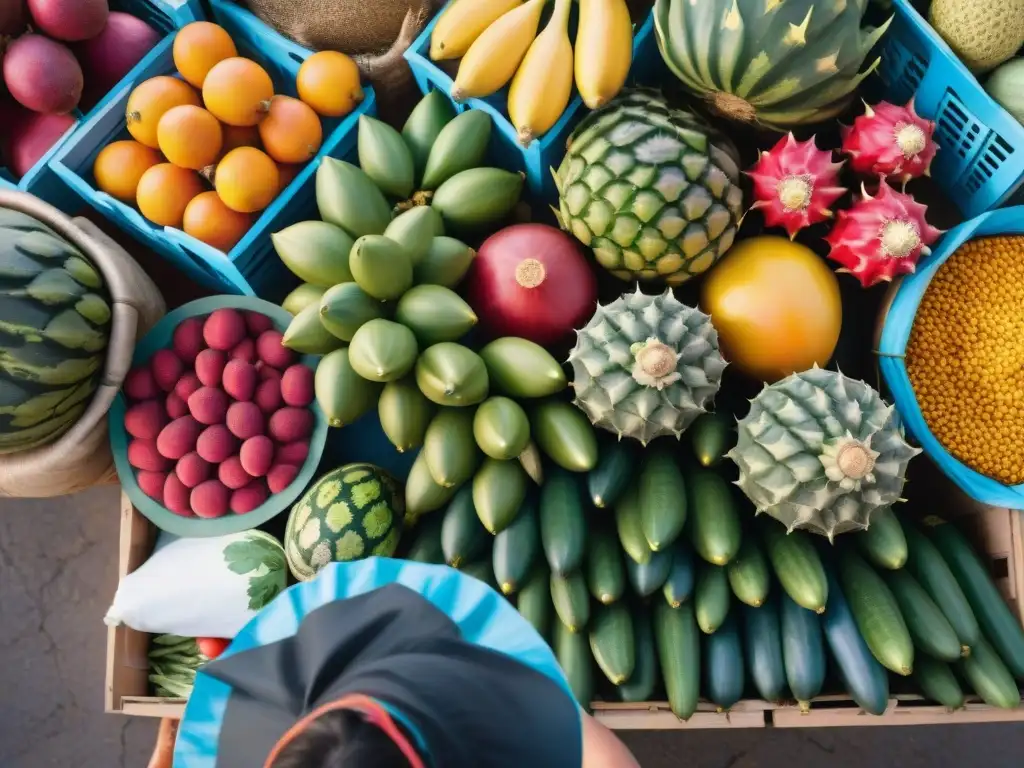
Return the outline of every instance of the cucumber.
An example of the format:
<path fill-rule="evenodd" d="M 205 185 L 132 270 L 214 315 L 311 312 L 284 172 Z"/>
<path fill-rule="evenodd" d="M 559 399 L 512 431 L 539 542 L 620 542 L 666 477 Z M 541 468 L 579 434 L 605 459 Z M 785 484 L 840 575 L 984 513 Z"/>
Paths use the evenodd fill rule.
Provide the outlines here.
<path fill-rule="evenodd" d="M 531 422 L 531 435 L 542 451 L 557 465 L 571 472 L 588 472 L 596 467 L 598 454 L 595 428 L 580 410 L 566 401 L 548 399 L 534 407 Z"/>
<path fill-rule="evenodd" d="M 779 596 L 783 658 L 787 682 L 802 711 L 809 711 L 812 699 L 820 693 L 824 683 L 826 670 L 825 647 L 819 615 L 798 605 L 783 591 Z"/>
<path fill-rule="evenodd" d="M 1019 621 L 1012 613 L 991 578 L 984 564 L 961 533 L 953 526 L 936 518 L 929 518 L 924 521 L 928 526 L 927 533 L 945 560 L 964 593 L 985 636 L 998 653 L 1014 677 L 1024 682 L 1024 629 Z"/>
<path fill-rule="evenodd" d="M 800 606 L 820 614 L 824 612 L 828 598 L 828 584 L 821 559 L 808 534 L 797 530 L 787 534 L 782 526 L 774 520 L 765 517 L 760 525 L 762 540 L 770 563 L 775 574 L 786 593 Z"/>
<path fill-rule="evenodd" d="M 713 471 L 697 468 L 687 479 L 689 530 L 694 549 L 704 560 L 715 565 L 726 565 L 737 553 L 740 547 L 742 532 L 738 509 L 728 483 Z"/>
<path fill-rule="evenodd" d="M 971 606 L 953 573 L 933 543 L 913 526 L 908 525 L 903 527 L 908 543 L 908 556 L 907 567 L 941 610 L 956 633 L 961 645 L 961 656 L 969 654 L 971 648 L 981 635 L 981 631 Z"/>
<path fill-rule="evenodd" d="M 540 525 L 542 546 L 549 565 L 554 573 L 564 575 L 577 570 L 582 564 L 587 533 L 587 528 L 580 496 L 580 490 L 576 477 L 564 470 L 553 466 L 540 490 Z"/>
<path fill-rule="evenodd" d="M 914 648 L 910 634 L 895 597 L 878 574 L 854 549 L 848 547 L 839 557 L 839 579 L 861 634 L 876 659 L 889 670 L 904 676 L 909 675 L 913 670 Z"/>
<path fill-rule="evenodd" d="M 648 452 L 639 476 L 640 512 L 643 533 L 652 551 L 663 551 L 675 541 L 683 530 L 687 518 L 686 491 L 682 473 L 671 454 L 663 449 Z"/>
<path fill-rule="evenodd" d="M 776 703 L 783 701 L 787 698 L 787 683 L 782 648 L 779 605 L 780 601 L 776 596 L 759 607 L 752 607 L 748 605 L 743 607 L 743 634 L 747 668 L 759 696 L 766 701 Z"/>
<path fill-rule="evenodd" d="M 626 568 L 629 579 L 635 593 L 641 597 L 647 597 L 663 587 L 672 568 L 673 558 L 672 551 L 666 552 L 655 552 L 647 563 L 639 564 L 627 558 Z"/>
<path fill-rule="evenodd" d="M 563 577 L 552 572 L 550 579 L 550 589 L 552 601 L 556 613 L 560 620 L 571 632 L 576 633 L 582 631 L 589 622 L 590 614 L 589 594 L 585 582 L 581 573 L 577 572 Z"/>
<path fill-rule="evenodd" d="M 876 660 L 861 635 L 847 600 L 832 573 L 828 573 L 829 602 L 822 618 L 822 626 L 825 638 L 841 677 L 845 690 L 860 707 L 871 714 L 882 715 L 887 708 L 889 693 L 888 676 L 884 667 Z"/>
<path fill-rule="evenodd" d="M 625 592 L 626 578 L 621 551 L 618 541 L 611 532 L 603 528 L 598 527 L 591 531 L 589 542 L 589 550 L 586 561 L 586 572 L 589 589 L 594 598 L 604 605 L 609 605 L 619 600 Z"/>
<path fill-rule="evenodd" d="M 704 563 L 699 566 L 694 598 L 696 620 L 701 630 L 707 634 L 712 634 L 720 628 L 730 612 L 731 594 L 725 568 Z"/>
<path fill-rule="evenodd" d="M 639 502 L 639 490 L 637 484 L 632 484 L 623 494 L 615 506 L 614 513 L 618 537 L 623 550 L 634 562 L 642 564 L 648 562 L 651 558 L 652 553 L 642 530 Z"/>
<path fill-rule="evenodd" d="M 663 587 L 663 593 L 666 600 L 672 607 L 677 607 L 689 599 L 693 592 L 695 581 L 695 560 L 692 550 L 688 544 L 682 541 L 677 541 L 672 553 L 673 559 L 670 571 Z"/>
<path fill-rule="evenodd" d="M 587 636 L 574 633 L 560 623 L 556 623 L 554 630 L 554 648 L 555 654 L 574 696 L 581 707 L 589 710 L 593 696 L 594 683 L 593 664 Z"/>
<path fill-rule="evenodd" d="M 886 571 L 881 574 L 896 600 L 916 648 L 939 661 L 954 662 L 961 657 L 961 646 L 954 630 L 939 608 L 920 584 L 908 570 L 902 569 L 895 571 Z"/>
<path fill-rule="evenodd" d="M 965 698 L 963 691 L 949 664 L 926 655 L 922 656 L 916 660 L 912 678 L 921 690 L 924 696 L 952 710 L 958 710 L 964 706 Z"/>
<path fill-rule="evenodd" d="M 903 569 L 908 557 L 907 541 L 901 525 L 891 507 L 885 507 L 875 511 L 871 516 L 868 529 L 853 536 L 866 558 L 876 567 L 889 570 Z"/>
<path fill-rule="evenodd" d="M 615 685 L 619 685 L 628 680 L 633 673 L 636 661 L 634 632 L 632 617 L 627 607 L 621 603 L 609 606 L 603 606 L 597 609 L 590 625 L 589 637 L 591 650 L 595 661 L 608 680 Z"/>
<path fill-rule="evenodd" d="M 718 631 L 704 638 L 704 659 L 707 696 L 717 707 L 719 712 L 727 711 L 742 698 L 745 679 L 745 672 L 742 645 L 735 616 L 730 615 L 725 621 Z"/>
<path fill-rule="evenodd" d="M 685 603 L 678 608 L 673 608 L 665 602 L 655 600 L 653 621 L 655 642 L 665 687 L 671 710 L 676 716 L 685 721 L 695 713 L 699 697 L 701 664 L 699 633 L 692 603 Z"/>
<path fill-rule="evenodd" d="M 1013 709 L 1019 706 L 1021 699 L 1019 690 L 1010 671 L 986 637 L 981 636 L 972 647 L 970 655 L 958 661 L 960 671 L 978 696 L 990 706 L 1006 709 Z"/>
<path fill-rule="evenodd" d="M 658 682 L 658 667 L 650 611 L 643 606 L 634 611 L 632 621 L 634 636 L 635 663 L 632 673 L 627 680 L 617 686 L 617 695 L 622 702 L 647 702 L 651 700 Z"/>
<path fill-rule="evenodd" d="M 599 443 L 599 456 L 597 466 L 587 474 L 587 489 L 593 505 L 598 508 L 614 507 L 630 483 L 635 478 L 638 465 L 638 456 L 630 441 L 603 439 Z"/>
<path fill-rule="evenodd" d="M 552 625 L 553 611 L 549 573 L 544 563 L 538 562 L 518 592 L 516 603 L 519 612 L 537 631 L 546 641 L 550 642 Z"/>
<path fill-rule="evenodd" d="M 735 421 L 721 412 L 703 414 L 695 420 L 686 433 L 696 459 L 702 466 L 709 467 L 717 465 L 736 442 L 736 437 Z"/>
<path fill-rule="evenodd" d="M 478 559 L 486 550 L 491 543 L 493 538 L 481 524 L 473 504 L 472 484 L 465 484 L 457 491 L 443 514 L 441 533 L 441 542 L 446 564 L 458 569 L 465 563 Z"/>
<path fill-rule="evenodd" d="M 751 535 L 746 535 L 736 556 L 726 567 L 730 585 L 735 596 L 742 602 L 756 608 L 764 604 L 769 592 L 770 584 L 770 574 L 767 560 L 755 537 Z"/>
<path fill-rule="evenodd" d="M 539 524 L 536 504 L 531 495 L 528 494 L 511 525 L 496 535 L 493 540 L 492 561 L 495 578 L 503 594 L 513 594 L 521 587 L 531 570 L 540 548 Z"/>
<path fill-rule="evenodd" d="M 494 578 L 493 569 L 490 559 L 486 559 L 465 563 L 459 570 L 463 573 L 473 577 L 485 583 L 493 589 L 497 590 L 497 585 Z"/>
<path fill-rule="evenodd" d="M 441 543 L 441 529 L 443 521 L 443 515 L 433 515 L 413 529 L 415 536 L 409 549 L 405 556 L 407 560 L 424 563 L 441 564 L 446 561 Z"/>

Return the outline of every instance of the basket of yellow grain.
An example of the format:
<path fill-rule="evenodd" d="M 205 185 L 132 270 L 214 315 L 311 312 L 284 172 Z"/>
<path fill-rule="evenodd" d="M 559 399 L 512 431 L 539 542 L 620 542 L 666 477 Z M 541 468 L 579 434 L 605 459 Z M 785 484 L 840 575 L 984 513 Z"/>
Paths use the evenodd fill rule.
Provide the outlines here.
<path fill-rule="evenodd" d="M 891 302 L 883 309 L 877 347 L 880 371 L 908 430 L 941 469 L 968 494 L 986 504 L 1024 510 L 1024 206 L 1001 209 L 985 213 L 949 231 L 914 273 L 893 287 Z"/>

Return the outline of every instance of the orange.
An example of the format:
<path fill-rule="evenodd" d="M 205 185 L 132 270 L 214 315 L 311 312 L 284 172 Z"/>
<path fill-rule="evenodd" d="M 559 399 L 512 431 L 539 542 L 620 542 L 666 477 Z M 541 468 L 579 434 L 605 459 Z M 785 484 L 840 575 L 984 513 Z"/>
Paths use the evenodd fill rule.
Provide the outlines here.
<path fill-rule="evenodd" d="M 161 119 L 158 126 L 158 138 L 160 149 L 169 162 L 184 168 L 199 170 L 214 163 L 220 154 L 223 140 L 221 125 L 213 115 L 200 107 L 185 105 L 169 109 Z"/>
<path fill-rule="evenodd" d="M 279 179 L 279 192 L 282 192 L 297 176 L 301 171 L 303 166 L 298 164 L 290 164 L 278 163 Z"/>
<path fill-rule="evenodd" d="M 132 140 L 123 140 L 112 143 L 100 151 L 94 163 L 93 172 L 97 187 L 102 191 L 123 202 L 134 205 L 136 201 L 136 191 L 140 179 L 148 169 L 162 162 L 159 152 Z"/>
<path fill-rule="evenodd" d="M 140 212 L 152 222 L 159 225 L 180 228 L 185 210 L 191 200 L 205 190 L 197 172 L 168 163 L 163 163 L 154 166 L 145 172 L 139 182 L 136 194 Z"/>
<path fill-rule="evenodd" d="M 353 60 L 345 54 L 334 51 L 322 51 L 312 55 L 305 60 L 299 70 L 296 83 L 299 98 L 315 110 L 318 114 L 329 117 L 339 117 L 349 114 L 363 100 L 364 96 L 360 83 L 360 74 L 357 66 Z"/>
<path fill-rule="evenodd" d="M 282 163 L 305 163 L 315 156 L 322 143 L 322 129 L 319 118 L 312 108 L 300 100 L 285 96 L 274 96 L 267 114 L 258 127 L 264 150 L 275 160 Z"/>
<path fill-rule="evenodd" d="M 214 173 L 214 182 L 215 188 L 222 201 L 232 210 L 243 213 L 255 213 L 267 207 L 279 193 L 280 178 L 277 166 L 267 154 L 255 148 L 243 147 L 231 151 L 218 164 Z"/>
<path fill-rule="evenodd" d="M 226 206 L 215 191 L 206 191 L 193 198 L 185 209 L 183 219 L 183 230 L 188 234 L 205 243 L 226 253 L 235 246 L 252 226 L 254 219 L 253 215 L 234 211 Z"/>
<path fill-rule="evenodd" d="M 233 149 L 245 146 L 259 148 L 261 147 L 259 132 L 257 126 L 240 126 L 222 125 L 223 141 L 221 152 L 224 156 Z"/>
<path fill-rule="evenodd" d="M 176 34 L 173 45 L 173 60 L 178 71 L 186 81 L 197 88 L 201 88 L 208 73 L 216 64 L 225 59 L 236 57 L 238 53 L 234 43 L 226 31 L 216 24 L 200 21 L 186 25 Z"/>
<path fill-rule="evenodd" d="M 155 149 L 159 148 L 157 129 L 160 120 L 167 111 L 180 105 L 190 105 L 198 107 L 202 105 L 198 93 L 189 85 L 183 81 L 169 76 L 158 76 L 143 82 L 132 91 L 126 105 L 126 118 L 128 131 L 135 139 L 144 145 Z"/>
<path fill-rule="evenodd" d="M 222 122 L 236 126 L 255 126 L 265 117 L 274 94 L 274 85 L 269 75 L 259 64 L 249 59 L 236 57 L 222 60 L 209 71 L 203 85 L 203 98 L 207 109 Z"/>

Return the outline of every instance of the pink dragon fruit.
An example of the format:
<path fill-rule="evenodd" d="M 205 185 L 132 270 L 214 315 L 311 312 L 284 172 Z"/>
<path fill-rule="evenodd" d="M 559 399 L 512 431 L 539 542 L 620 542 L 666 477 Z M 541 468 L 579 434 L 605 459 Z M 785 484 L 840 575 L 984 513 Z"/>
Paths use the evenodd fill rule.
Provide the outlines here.
<path fill-rule="evenodd" d="M 943 231 L 928 225 L 925 217 L 926 206 L 916 202 L 911 195 L 894 190 L 881 178 L 877 195 L 871 197 L 862 183 L 862 197 L 847 210 L 839 212 L 837 221 L 831 232 L 825 239 L 830 246 L 829 258 L 843 266 L 836 271 L 853 274 L 866 289 L 882 281 L 890 281 L 896 275 L 914 273 L 919 256 L 930 254 L 929 247 Z"/>
<path fill-rule="evenodd" d="M 763 209 L 767 226 L 783 226 L 792 240 L 801 228 L 832 218 L 833 213 L 828 207 L 847 191 L 838 183 L 838 175 L 843 163 L 832 163 L 832 151 L 816 149 L 814 137 L 800 143 L 790 132 L 769 151 L 761 152 L 758 162 L 746 174 L 753 180 L 755 201 L 751 209 Z"/>
<path fill-rule="evenodd" d="M 938 148 L 933 139 L 935 124 L 916 115 L 912 100 L 904 108 L 885 102 L 878 103 L 873 107 L 865 102 L 865 113 L 856 118 L 851 127 L 842 126 L 842 151 L 851 156 L 851 167 L 855 172 L 873 177 L 881 175 L 903 182 L 929 173 L 929 168 Z"/>

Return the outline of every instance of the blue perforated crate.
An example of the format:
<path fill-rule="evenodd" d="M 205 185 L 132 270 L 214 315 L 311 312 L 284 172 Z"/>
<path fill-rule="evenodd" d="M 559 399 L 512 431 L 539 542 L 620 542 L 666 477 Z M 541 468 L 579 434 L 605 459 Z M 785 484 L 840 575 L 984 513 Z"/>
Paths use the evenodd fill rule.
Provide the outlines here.
<path fill-rule="evenodd" d="M 521 145 L 507 112 L 507 87 L 485 99 L 471 98 L 460 104 L 451 100 L 457 111 L 480 109 L 491 115 L 495 128 L 492 138 L 492 153 L 502 167 L 524 172 L 530 193 L 552 203 L 558 197 L 551 172 L 552 167 L 557 168 L 565 152 L 566 142 L 573 128 L 587 110 L 575 89 L 566 111 L 552 129 L 525 147 Z M 404 54 L 422 94 L 437 89 L 449 97 L 458 61 L 444 62 L 445 70 L 429 58 L 430 37 L 440 15 L 439 13 Z M 631 82 L 649 83 L 652 74 L 660 70 L 662 60 L 657 48 L 652 12 L 641 24 L 635 25 Z"/>
<path fill-rule="evenodd" d="M 931 175 L 968 218 L 1005 203 L 1024 182 L 1024 127 L 989 96 L 977 80 L 908 0 L 894 0 L 895 18 L 882 43 L 882 64 L 878 71 L 883 85 L 883 96 L 889 102 L 904 104 L 913 96 L 917 113 L 936 122 L 936 139 L 941 147 L 931 168 Z"/>
<path fill-rule="evenodd" d="M 194 279 L 217 292 L 257 296 L 270 299 L 281 298 L 290 286 L 290 277 L 273 250 L 269 235 L 299 220 L 315 217 L 315 171 L 322 156 L 345 156 L 354 144 L 358 116 L 376 113 L 373 89 L 367 88 L 365 100 L 354 113 L 342 119 L 324 120 L 324 142 L 318 154 L 260 216 L 244 238 L 227 254 L 201 242 L 177 229 L 152 224 L 133 208 L 96 189 L 92 169 L 97 153 L 111 142 L 128 136 L 124 123 L 125 106 L 132 89 L 153 76 L 175 73 L 172 54 L 173 36 L 168 36 L 141 64 L 60 149 L 51 165 L 64 182 L 97 211 L 168 259 Z M 296 58 L 266 43 L 266 39 L 247 25 L 236 25 L 234 14 L 219 15 L 216 20 L 229 32 L 241 54 L 260 62 L 273 78 L 277 92 L 295 96 L 295 78 L 302 60 L 311 53 L 300 49 L 303 56 Z"/>

